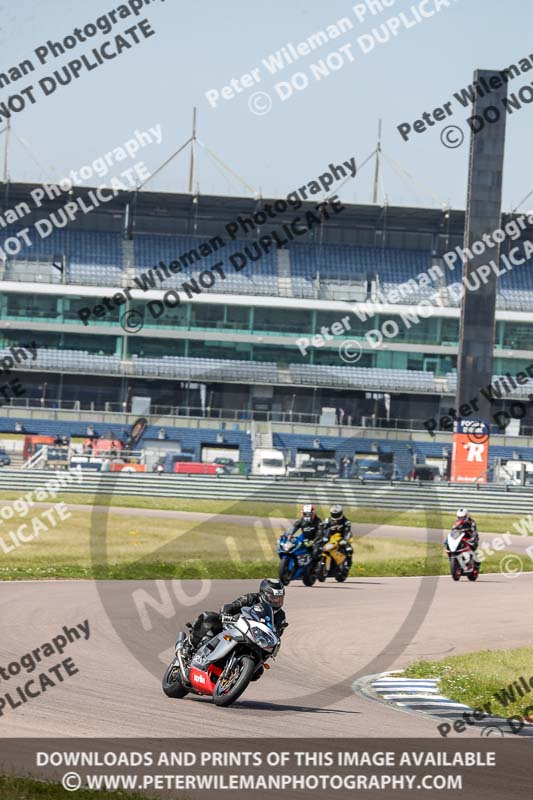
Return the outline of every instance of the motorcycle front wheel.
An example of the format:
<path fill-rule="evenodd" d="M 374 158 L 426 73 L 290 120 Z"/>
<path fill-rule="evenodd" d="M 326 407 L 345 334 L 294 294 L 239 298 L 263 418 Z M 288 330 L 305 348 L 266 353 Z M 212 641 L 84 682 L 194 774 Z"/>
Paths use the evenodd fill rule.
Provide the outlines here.
<path fill-rule="evenodd" d="M 316 574 L 313 568 L 312 570 L 307 570 L 303 573 L 302 577 L 302 581 L 305 586 L 311 587 L 315 584 L 316 580 Z"/>
<path fill-rule="evenodd" d="M 215 705 L 222 707 L 227 707 L 237 700 L 245 690 L 250 682 L 256 667 L 256 663 L 251 657 L 243 655 L 237 659 L 229 675 L 225 677 L 223 672 L 217 682 L 213 694 L 213 698 Z"/>
<path fill-rule="evenodd" d="M 338 568 L 335 574 L 335 580 L 338 582 L 345 582 L 348 576 L 350 568 L 346 561 Z"/>
<path fill-rule="evenodd" d="M 165 672 L 162 683 L 163 692 L 169 697 L 175 699 L 180 699 L 184 697 L 188 694 L 188 690 L 184 688 L 183 684 L 181 683 L 179 666 L 178 667 L 173 660 Z"/>
<path fill-rule="evenodd" d="M 289 585 L 294 575 L 295 569 L 295 565 L 292 559 L 282 558 L 279 564 L 278 575 L 279 579 L 285 586 Z"/>
<path fill-rule="evenodd" d="M 461 570 L 457 559 L 455 557 L 450 560 L 450 570 L 451 576 L 454 581 L 459 581 L 461 574 Z"/>

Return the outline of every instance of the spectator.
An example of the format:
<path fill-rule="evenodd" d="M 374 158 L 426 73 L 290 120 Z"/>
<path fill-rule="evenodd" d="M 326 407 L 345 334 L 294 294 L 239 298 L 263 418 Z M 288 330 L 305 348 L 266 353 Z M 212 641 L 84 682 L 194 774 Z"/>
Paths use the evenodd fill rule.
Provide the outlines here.
<path fill-rule="evenodd" d="M 164 428 L 160 428 L 158 434 L 158 438 L 159 440 L 163 440 L 166 439 L 166 433 Z"/>
<path fill-rule="evenodd" d="M 95 432 L 94 428 L 92 424 L 90 424 L 87 426 L 87 430 L 86 432 L 88 437 L 92 438 L 95 436 Z"/>
<path fill-rule="evenodd" d="M 165 469 L 164 470 L 164 466 L 162 463 L 158 463 L 160 464 L 157 464 L 156 469 L 157 474 L 160 475 L 164 473 Z"/>
<path fill-rule="evenodd" d="M 19 432 L 24 433 L 26 432 L 24 427 L 20 421 L 16 421 L 15 424 L 15 432 Z"/>

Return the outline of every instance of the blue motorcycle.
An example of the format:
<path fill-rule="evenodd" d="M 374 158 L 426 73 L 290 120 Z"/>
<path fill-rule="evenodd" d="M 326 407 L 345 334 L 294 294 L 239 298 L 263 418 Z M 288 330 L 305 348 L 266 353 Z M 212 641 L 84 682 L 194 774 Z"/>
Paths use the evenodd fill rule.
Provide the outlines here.
<path fill-rule="evenodd" d="M 308 549 L 304 544 L 305 536 L 302 532 L 294 534 L 292 531 L 287 531 L 278 539 L 278 555 L 280 559 L 278 574 L 280 580 L 284 585 L 288 585 L 293 579 L 303 578 L 311 559 L 310 553 Z"/>

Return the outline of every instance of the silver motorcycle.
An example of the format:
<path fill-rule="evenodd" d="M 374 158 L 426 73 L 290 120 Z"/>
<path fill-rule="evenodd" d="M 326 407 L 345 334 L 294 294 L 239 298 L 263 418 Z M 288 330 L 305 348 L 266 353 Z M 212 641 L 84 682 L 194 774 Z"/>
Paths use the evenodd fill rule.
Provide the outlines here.
<path fill-rule="evenodd" d="M 216 706 L 229 706 L 241 696 L 251 681 L 258 679 L 270 666 L 267 661 L 277 656 L 281 642 L 275 627 L 273 610 L 269 604 L 258 604 L 248 607 L 243 607 L 231 622 L 224 623 L 222 631 L 211 637 L 204 637 L 195 653 L 190 658 L 185 649 L 186 635 L 183 631 L 179 633 L 176 644 L 176 656 L 165 672 L 162 683 L 163 692 L 170 698 L 183 698 L 188 694 L 211 695 Z"/>

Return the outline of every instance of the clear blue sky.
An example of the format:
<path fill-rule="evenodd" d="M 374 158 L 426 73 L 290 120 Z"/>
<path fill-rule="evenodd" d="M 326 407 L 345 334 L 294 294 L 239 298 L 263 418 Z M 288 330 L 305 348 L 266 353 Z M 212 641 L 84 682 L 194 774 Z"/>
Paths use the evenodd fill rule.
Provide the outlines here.
<path fill-rule="evenodd" d="M 267 3 L 167 0 L 155 0 L 139 17 L 121 20 L 107 36 L 101 35 L 41 67 L 32 51 L 49 39 L 58 40 L 120 5 L 116 0 L 92 0 L 88 4 L 66 0 L 0 2 L 0 73 L 30 57 L 38 67 L 35 72 L 0 91 L 0 104 L 12 93 L 41 78 L 146 16 L 157 34 L 68 85 L 46 98 L 38 91 L 38 103 L 13 116 L 13 132 L 28 145 L 43 171 L 13 136 L 10 170 L 12 180 L 55 180 L 117 146 L 136 130 L 162 125 L 163 144 L 145 150 L 142 157 L 153 171 L 190 135 L 192 106 L 198 106 L 198 137 L 262 195 L 284 195 L 322 173 L 329 164 L 355 156 L 359 164 L 374 148 L 378 117 L 383 119 L 383 151 L 415 179 L 402 180 L 387 161 L 384 165 L 380 201 L 386 192 L 389 204 L 465 206 L 469 138 L 459 149 L 445 149 L 438 138 L 445 122 L 405 143 L 395 128 L 448 101 L 456 91 L 471 82 L 474 68 L 502 68 L 532 53 L 533 8 L 530 0 L 460 0 L 406 31 L 402 26 L 396 38 L 364 55 L 356 38 L 403 11 L 413 20 L 410 9 L 422 0 L 400 0 L 380 14 L 359 21 L 351 8 L 356 4 L 342 0 L 271 0 Z M 508 119 L 503 208 L 510 209 L 533 187 L 532 151 L 533 103 Z M 272 76 L 261 60 L 290 42 L 296 44 L 343 17 L 351 18 L 353 29 Z M 202 193 L 241 194 L 245 191 L 199 151 L 197 183 Z M 255 69 L 260 69 L 261 83 L 212 109 L 204 95 Z M 355 60 L 318 82 L 310 74 L 310 64 L 349 43 Z M 185 191 L 189 162 L 182 156 L 149 184 L 150 188 L 167 191 Z M 373 171 L 370 165 L 341 191 L 346 202 L 370 202 Z M 310 76 L 309 86 L 282 103 L 273 86 L 299 70 Z M 270 113 L 255 116 L 249 109 L 249 97 L 256 91 L 265 91 L 273 98 Z M 467 111 L 454 103 L 453 123 L 466 130 Z M 533 71 L 511 83 L 513 91 L 533 79 Z M 533 199 L 523 208 L 533 208 Z"/>

